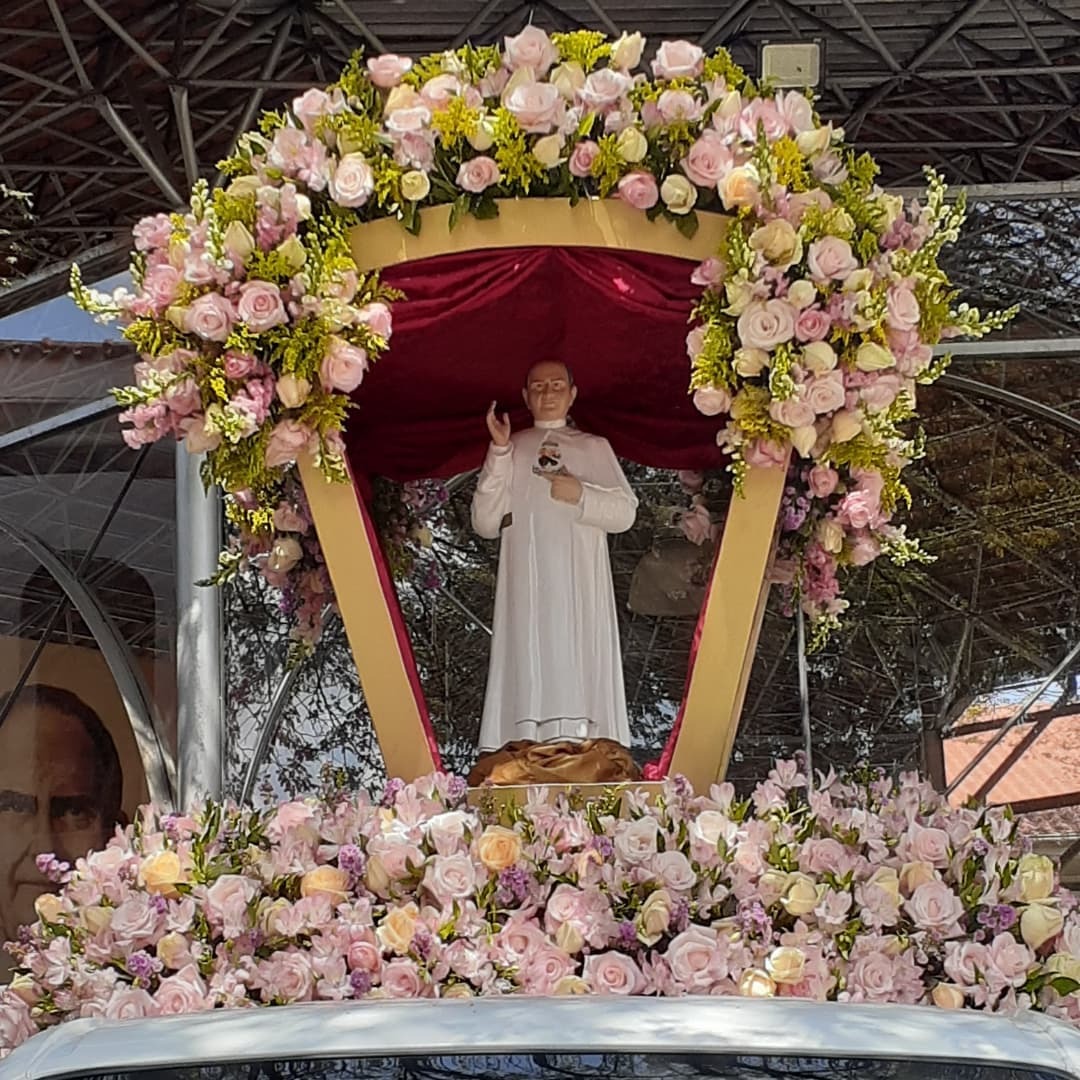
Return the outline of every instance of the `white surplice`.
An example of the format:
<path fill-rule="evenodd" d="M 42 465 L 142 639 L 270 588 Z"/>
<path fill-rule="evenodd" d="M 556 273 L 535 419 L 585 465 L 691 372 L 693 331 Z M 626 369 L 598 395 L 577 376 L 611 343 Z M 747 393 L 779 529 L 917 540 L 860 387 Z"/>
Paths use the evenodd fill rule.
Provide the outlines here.
<path fill-rule="evenodd" d="M 607 534 L 625 531 L 634 521 L 637 502 L 607 441 L 559 422 L 543 422 L 513 435 L 509 447 L 490 446 L 472 504 L 472 526 L 484 538 L 501 538 L 490 662 L 479 749 L 494 749 L 513 739 L 611 738 L 628 747 L 630 741 Z M 545 473 L 567 472 L 582 482 L 583 494 L 577 506 L 553 500 Z"/>

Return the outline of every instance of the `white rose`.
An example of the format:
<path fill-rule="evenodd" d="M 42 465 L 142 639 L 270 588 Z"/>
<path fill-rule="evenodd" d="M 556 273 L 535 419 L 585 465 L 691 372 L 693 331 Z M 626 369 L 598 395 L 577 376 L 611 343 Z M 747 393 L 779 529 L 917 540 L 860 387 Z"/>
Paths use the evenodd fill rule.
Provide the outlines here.
<path fill-rule="evenodd" d="M 259 178 L 253 175 L 249 175 L 236 178 L 231 182 L 226 190 L 227 195 L 237 198 L 250 196 L 255 194 L 260 186 Z"/>
<path fill-rule="evenodd" d="M 294 273 L 300 269 L 306 261 L 307 253 L 298 237 L 294 234 L 285 240 L 276 247 L 276 252 L 283 257 L 290 271 Z"/>
<path fill-rule="evenodd" d="M 801 457 L 809 457 L 818 439 L 818 433 L 814 426 L 809 425 L 793 428 L 790 435 L 790 441 Z"/>
<path fill-rule="evenodd" d="M 560 64 L 549 74 L 549 80 L 559 91 L 562 96 L 568 100 L 572 100 L 577 92 L 584 86 L 586 75 L 580 64 L 572 61 Z"/>
<path fill-rule="evenodd" d="M 664 180 L 660 190 L 661 198 L 670 212 L 679 215 L 683 215 L 690 212 L 697 200 L 697 188 L 689 179 L 681 174 L 671 174 Z"/>
<path fill-rule="evenodd" d="M 802 352 L 802 365 L 815 374 L 823 374 L 834 369 L 837 364 L 837 356 L 832 346 L 823 340 L 805 345 Z"/>
<path fill-rule="evenodd" d="M 311 389 L 311 382 L 305 378 L 289 374 L 280 377 L 276 385 L 277 395 L 279 399 L 286 408 L 297 408 L 304 404 L 308 397 Z"/>
<path fill-rule="evenodd" d="M 796 144 L 800 152 L 806 157 L 811 158 L 825 151 L 829 146 L 832 136 L 831 127 L 825 126 L 796 134 Z"/>
<path fill-rule="evenodd" d="M 1054 866 L 1052 861 L 1044 855 L 1033 853 L 1027 853 L 1020 858 L 1018 865 L 1018 876 L 1021 887 L 1020 900 L 1026 903 L 1045 899 L 1051 895 L 1054 885 Z"/>
<path fill-rule="evenodd" d="M 843 292 L 848 293 L 864 291 L 869 288 L 873 281 L 873 272 L 869 268 L 863 267 L 855 270 L 848 274 L 843 281 L 841 288 Z"/>
<path fill-rule="evenodd" d="M 816 286 L 807 279 L 798 279 L 791 284 L 788 290 L 787 298 L 797 309 L 802 310 L 810 306 L 816 300 L 817 294 Z"/>
<path fill-rule="evenodd" d="M 825 518 L 819 522 L 816 531 L 816 538 L 824 550 L 831 553 L 838 553 L 843 549 L 844 529 L 834 518 Z"/>
<path fill-rule="evenodd" d="M 561 135 L 554 133 L 540 138 L 533 147 L 532 151 L 533 155 L 542 166 L 549 169 L 556 167 L 560 163 L 563 140 Z"/>
<path fill-rule="evenodd" d="M 749 347 L 743 347 L 736 350 L 733 360 L 736 373 L 745 378 L 751 378 L 759 375 L 769 361 L 769 353 L 762 349 Z"/>
<path fill-rule="evenodd" d="M 895 360 L 890 350 L 886 347 L 871 341 L 861 343 L 857 351 L 855 365 L 860 370 L 866 372 L 882 370 L 895 366 Z"/>
<path fill-rule="evenodd" d="M 639 64 L 646 40 L 641 33 L 636 32 L 631 34 L 624 33 L 613 43 L 610 60 L 611 66 L 626 72 Z"/>
<path fill-rule="evenodd" d="M 242 259 L 246 259 L 256 247 L 254 238 L 243 222 L 234 219 L 227 227 L 222 239 L 223 246 L 225 250 Z"/>
<path fill-rule="evenodd" d="M 788 912 L 797 917 L 808 914 L 814 910 L 818 903 L 818 891 L 815 882 L 808 875 L 797 872 L 790 875 L 781 903 Z"/>
<path fill-rule="evenodd" d="M 632 125 L 623 129 L 619 134 L 616 141 L 616 147 L 620 157 L 628 163 L 638 163 L 644 158 L 648 150 L 648 144 L 645 135 L 637 128 Z"/>
<path fill-rule="evenodd" d="M 468 136 L 467 140 L 472 148 L 482 153 L 488 150 L 493 145 L 494 137 L 493 121 L 487 118 L 482 118 L 478 124 L 474 133 Z"/>
<path fill-rule="evenodd" d="M 421 170 L 409 170 L 402 175 L 400 183 L 403 198 L 411 202 L 418 202 L 425 198 L 430 191 L 430 181 L 427 174 Z"/>

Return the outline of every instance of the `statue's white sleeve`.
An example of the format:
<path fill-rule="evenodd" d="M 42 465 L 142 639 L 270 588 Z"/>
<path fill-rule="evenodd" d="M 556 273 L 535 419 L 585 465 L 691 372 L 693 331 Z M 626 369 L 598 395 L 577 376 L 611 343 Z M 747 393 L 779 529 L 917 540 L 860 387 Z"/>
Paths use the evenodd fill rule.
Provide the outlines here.
<path fill-rule="evenodd" d="M 510 512 L 511 483 L 513 470 L 512 457 L 512 444 L 502 447 L 491 444 L 480 472 L 471 507 L 472 528 L 482 537 L 488 539 L 497 539 L 505 516 Z"/>
<path fill-rule="evenodd" d="M 596 438 L 590 454 L 590 468 L 587 480 L 582 480 L 583 493 L 579 506 L 579 523 L 595 527 L 610 533 L 624 532 L 632 526 L 635 519 L 638 500 L 626 479 L 610 446 L 605 439 Z"/>

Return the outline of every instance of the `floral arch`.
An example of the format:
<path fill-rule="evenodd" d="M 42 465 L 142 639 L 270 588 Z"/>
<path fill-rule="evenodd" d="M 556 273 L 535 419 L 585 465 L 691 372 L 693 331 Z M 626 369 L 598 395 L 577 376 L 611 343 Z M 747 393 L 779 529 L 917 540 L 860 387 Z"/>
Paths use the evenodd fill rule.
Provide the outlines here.
<path fill-rule="evenodd" d="M 311 525 L 313 505 L 324 545 L 328 495 L 312 482 L 316 473 L 339 482 L 377 463 L 404 478 L 414 466 L 379 412 L 395 420 L 417 395 L 412 366 L 396 361 L 390 335 L 404 283 L 403 319 L 431 274 L 445 274 L 445 298 L 453 306 L 454 271 L 462 289 L 491 290 L 492 282 L 439 262 L 474 245 L 522 250 L 521 221 L 558 253 L 593 232 L 600 247 L 643 247 L 656 262 L 635 267 L 642 284 L 687 255 L 678 346 L 667 340 L 656 357 L 624 363 L 608 399 L 625 397 L 624 426 L 678 428 L 675 458 L 702 462 L 722 451 L 740 493 L 760 483 L 772 494 L 756 501 L 770 532 L 783 500 L 782 530 L 773 575 L 812 618 L 816 637 L 827 633 L 845 609 L 838 574 L 884 554 L 900 561 L 921 557 L 917 543 L 889 522 L 907 496 L 902 469 L 919 451 L 915 389 L 944 370 L 931 351 L 942 338 L 984 334 L 1009 318 L 959 306 L 936 257 L 963 222 L 963 201 L 947 206 L 943 181 L 930 172 L 927 200 L 908 204 L 875 185 L 876 165 L 815 114 L 810 96 L 757 85 L 720 49 L 709 55 L 688 42 L 664 42 L 644 68 L 642 37 L 633 33 L 611 42 L 592 30 L 550 36 L 532 25 L 503 43 L 420 58 L 355 56 L 333 87 L 310 90 L 279 112 L 268 113 L 221 166 L 229 183 L 216 190 L 197 183 L 188 212 L 144 219 L 135 229 L 134 295 L 96 297 L 73 275 L 75 299 L 94 311 L 120 315 L 140 355 L 135 385 L 119 392 L 131 445 L 172 435 L 206 455 L 205 478 L 222 487 L 242 544 L 223 555 L 222 576 L 252 561 L 282 591 L 301 643 L 316 638 L 333 597 L 329 570 Z M 461 453 L 427 456 L 445 468 L 479 450 L 461 397 L 473 367 L 466 361 L 443 375 L 427 420 L 457 435 Z M 754 572 L 756 595 L 744 597 L 729 699 L 737 715 L 741 667 L 751 644 L 761 576 Z M 409 658 L 397 647 L 397 683 L 384 708 L 406 701 Z M 385 569 L 376 553 L 368 572 L 367 599 L 386 594 Z M 383 646 L 392 661 L 393 611 L 384 611 Z M 419 268 L 406 282 L 396 275 L 393 265 Z M 412 679 L 413 718 L 425 724 Z M 363 507 L 352 495 L 353 532 Z M 490 398 L 476 390 L 475 416 Z M 669 403 L 660 418 L 650 396 Z M 383 671 L 375 649 L 368 667 Z M 618 349 L 605 362 L 619 369 Z"/>

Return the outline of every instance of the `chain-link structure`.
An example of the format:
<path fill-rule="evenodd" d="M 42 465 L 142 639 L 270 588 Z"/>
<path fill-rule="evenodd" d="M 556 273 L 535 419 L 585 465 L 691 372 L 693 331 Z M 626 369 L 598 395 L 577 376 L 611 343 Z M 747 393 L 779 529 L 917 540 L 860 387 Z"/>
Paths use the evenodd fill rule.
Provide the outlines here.
<path fill-rule="evenodd" d="M 330 81 L 354 49 L 423 54 L 468 42 L 491 42 L 532 20 L 553 31 L 589 27 L 613 34 L 638 29 L 654 41 L 685 37 L 709 48 L 724 45 L 750 72 L 758 72 L 761 44 L 817 40 L 825 58 L 819 110 L 880 160 L 884 181 L 901 186 L 919 183 L 924 162 L 942 168 L 952 182 L 970 184 L 1075 183 L 1080 147 L 1080 0 L 939 0 L 918 4 L 856 0 L 734 0 L 719 6 L 706 0 L 689 0 L 673 8 L 632 0 L 545 0 L 541 2 L 443 0 L 438 5 L 412 0 L 206 0 L 165 4 L 144 0 L 12 0 L 5 4 L 0 55 L 0 182 L 32 194 L 36 219 L 14 227 L 17 284 L 0 298 L 0 314 L 64 291 L 69 262 L 78 256 L 90 278 L 124 267 L 130 225 L 141 215 L 180 203 L 196 176 L 215 177 L 215 165 L 264 107 L 277 107 L 300 89 Z"/>

